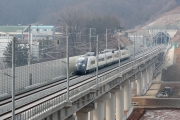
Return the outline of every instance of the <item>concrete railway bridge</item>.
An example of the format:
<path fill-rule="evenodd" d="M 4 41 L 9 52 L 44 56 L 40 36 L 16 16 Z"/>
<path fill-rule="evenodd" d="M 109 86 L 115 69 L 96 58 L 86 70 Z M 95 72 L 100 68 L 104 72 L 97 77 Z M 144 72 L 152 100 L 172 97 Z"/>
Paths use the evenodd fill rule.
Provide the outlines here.
<path fill-rule="evenodd" d="M 27 79 L 27 83 L 24 83 L 20 86 L 18 86 L 21 82 L 17 83 L 18 91 L 16 97 L 15 106 L 16 104 L 15 119 L 18 120 L 105 120 L 126 120 L 133 110 L 132 99 L 132 90 L 137 84 L 137 95 L 141 96 L 144 95 L 152 83 L 153 72 L 154 72 L 157 66 L 163 62 L 163 57 L 167 51 L 170 45 L 166 45 L 162 44 L 151 47 L 136 55 L 128 61 L 120 66 L 98 74 L 98 76 L 88 74 L 83 76 L 74 76 L 70 77 L 69 90 L 69 100 L 67 97 L 66 79 L 58 81 L 54 78 L 60 79 L 57 74 L 53 72 L 54 76 L 48 76 L 51 71 L 47 72 L 40 77 L 36 77 L 39 74 L 33 73 L 36 69 L 29 70 L 32 74 L 30 79 L 31 83 L 29 83 L 29 78 L 23 78 L 23 80 Z M 0 120 L 6 119 L 10 120 L 12 116 L 11 109 L 11 99 L 7 97 L 11 90 L 8 87 L 3 89 L 5 92 L 1 90 L 1 94 L 0 98 L 4 98 L 0 102 Z M 55 82 L 38 88 L 36 83 L 35 88 L 38 89 L 33 89 L 22 94 L 21 90 L 25 91 L 29 84 L 31 84 L 35 80 L 42 79 L 44 76 L 52 78 Z M 18 76 L 24 74 L 28 76 L 28 74 L 22 73 L 27 72 L 25 66 L 22 72 L 15 74 Z M 56 72 L 59 69 L 54 68 Z M 20 77 L 16 78 L 20 80 Z M 35 68 L 38 64 L 34 66 Z"/>

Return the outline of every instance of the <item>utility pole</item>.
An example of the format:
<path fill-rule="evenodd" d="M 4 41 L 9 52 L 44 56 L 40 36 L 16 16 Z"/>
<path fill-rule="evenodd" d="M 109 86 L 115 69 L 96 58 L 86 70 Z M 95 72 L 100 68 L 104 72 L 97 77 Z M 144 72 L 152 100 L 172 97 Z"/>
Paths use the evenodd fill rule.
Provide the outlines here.
<path fill-rule="evenodd" d="M 90 34 L 89 39 L 90 45 L 89 52 L 91 52 L 91 27 L 90 30 Z"/>
<path fill-rule="evenodd" d="M 161 32 L 161 45 L 162 43 L 162 30 Z"/>
<path fill-rule="evenodd" d="M 112 30 L 110 29 L 106 29 L 106 50 L 107 48 L 107 34 L 108 30 Z"/>
<path fill-rule="evenodd" d="M 97 42 L 96 55 L 96 86 L 98 86 L 98 34 L 97 36 Z"/>
<path fill-rule="evenodd" d="M 21 39 L 23 40 L 24 39 L 23 32 L 23 28 L 22 24 L 18 24 L 20 27 L 21 25 L 22 30 L 22 34 Z"/>
<path fill-rule="evenodd" d="M 119 72 L 121 72 L 120 67 L 120 63 L 121 65 L 120 61 L 121 57 L 120 46 L 120 35 L 118 31 L 118 51 L 119 55 L 118 53 L 119 57 Z"/>
<path fill-rule="evenodd" d="M 23 29 L 23 25 L 22 28 L 22 40 L 24 40 Z"/>
<path fill-rule="evenodd" d="M 67 102 L 69 102 L 69 47 L 68 34 L 68 30 L 66 26 L 66 52 L 67 64 L 66 62 L 67 70 Z"/>
<path fill-rule="evenodd" d="M 32 51 L 31 53 L 32 48 L 31 44 L 32 46 L 32 42 L 31 29 L 31 25 L 29 25 L 29 30 L 28 41 L 29 45 L 28 52 L 28 65 L 30 68 L 31 62 L 31 57 Z M 32 73 L 29 73 L 29 85 L 32 85 Z"/>
<path fill-rule="evenodd" d="M 12 120 L 15 120 L 15 38 L 16 40 L 15 36 L 12 41 Z"/>
<path fill-rule="evenodd" d="M 88 47 L 90 47 L 89 49 L 90 53 L 92 49 L 91 40 L 91 36 L 92 38 L 91 34 L 91 30 L 94 29 L 96 30 L 96 28 L 88 28 L 90 29 L 89 38 L 90 46 Z"/>
<path fill-rule="evenodd" d="M 134 59 L 133 62 L 135 66 L 135 34 L 134 36 L 134 56 L 133 54 Z"/>
<path fill-rule="evenodd" d="M 28 52 L 28 65 L 32 64 L 31 63 L 31 52 L 30 48 L 31 50 L 31 45 L 30 41 L 31 37 L 31 25 L 29 25 L 29 30 L 28 41 L 29 45 Z"/>
<path fill-rule="evenodd" d="M 106 50 L 107 48 L 107 28 L 106 30 Z"/>
<path fill-rule="evenodd" d="M 145 58 L 144 53 L 144 35 L 142 36 L 143 38 L 143 62 L 144 60 L 144 56 Z"/>

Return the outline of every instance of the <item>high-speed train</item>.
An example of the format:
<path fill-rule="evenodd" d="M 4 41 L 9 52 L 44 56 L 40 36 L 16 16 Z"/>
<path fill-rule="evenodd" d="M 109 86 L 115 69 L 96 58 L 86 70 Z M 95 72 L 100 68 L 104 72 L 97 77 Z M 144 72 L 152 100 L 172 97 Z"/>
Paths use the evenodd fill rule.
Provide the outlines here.
<path fill-rule="evenodd" d="M 119 50 L 109 49 L 107 49 L 99 53 L 98 58 L 98 68 L 102 68 L 107 66 L 118 62 L 119 60 L 119 51 L 120 53 L 120 60 L 128 59 L 130 57 L 129 52 L 129 51 L 125 49 L 121 50 L 117 51 Z M 81 75 L 81 74 L 85 74 L 91 71 L 95 71 L 96 67 L 96 53 L 94 52 L 89 52 L 87 53 L 83 56 L 79 57 L 76 62 L 76 74 Z"/>

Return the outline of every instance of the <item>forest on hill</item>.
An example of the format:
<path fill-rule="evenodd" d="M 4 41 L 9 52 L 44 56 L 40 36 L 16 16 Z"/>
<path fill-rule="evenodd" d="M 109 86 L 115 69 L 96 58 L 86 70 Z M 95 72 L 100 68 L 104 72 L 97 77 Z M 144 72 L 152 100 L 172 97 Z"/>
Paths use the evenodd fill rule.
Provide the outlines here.
<path fill-rule="evenodd" d="M 80 13 L 87 19 L 92 19 L 97 16 L 101 18 L 108 15 L 114 19 L 115 18 L 120 22 L 121 26 L 125 29 L 132 28 L 137 25 L 140 24 L 144 23 L 160 15 L 164 12 L 166 12 L 180 5 L 180 0 L 16 0 L 16 2 L 13 0 L 0 0 L 1 4 L 0 5 L 0 25 L 15 25 L 22 24 L 20 25 L 37 24 L 41 24 L 56 25 L 63 24 L 58 22 L 58 20 L 62 19 L 62 12 L 67 15 L 70 11 L 70 10 L 75 9 Z"/>

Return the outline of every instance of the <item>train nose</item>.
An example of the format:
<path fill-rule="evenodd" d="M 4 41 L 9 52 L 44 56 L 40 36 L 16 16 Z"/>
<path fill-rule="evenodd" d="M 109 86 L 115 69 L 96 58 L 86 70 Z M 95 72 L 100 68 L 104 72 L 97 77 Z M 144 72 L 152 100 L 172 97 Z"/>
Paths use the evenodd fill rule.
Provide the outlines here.
<path fill-rule="evenodd" d="M 81 71 L 83 68 L 82 64 L 78 63 L 76 67 L 77 69 L 77 71 Z"/>

